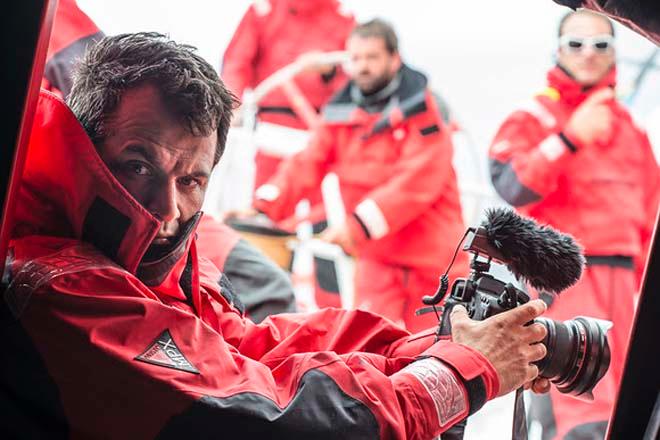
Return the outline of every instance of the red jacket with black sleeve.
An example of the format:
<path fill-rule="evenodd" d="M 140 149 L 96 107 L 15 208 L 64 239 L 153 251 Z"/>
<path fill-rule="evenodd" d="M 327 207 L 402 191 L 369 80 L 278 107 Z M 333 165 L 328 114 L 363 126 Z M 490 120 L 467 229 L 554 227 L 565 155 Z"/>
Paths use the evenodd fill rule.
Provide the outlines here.
<path fill-rule="evenodd" d="M 66 98 L 70 91 L 72 83 L 72 74 L 76 62 L 83 57 L 88 46 L 103 38 L 104 34 L 97 26 L 78 6 L 75 0 L 59 0 L 49 43 L 42 87 Z"/>
<path fill-rule="evenodd" d="M 257 0 L 248 8 L 224 53 L 221 76 L 226 85 L 240 98 L 246 88 L 253 88 L 279 69 L 293 62 L 301 55 L 308 52 L 325 52 L 343 50 L 347 39 L 355 24 L 354 16 L 344 12 L 338 0 Z M 293 80 L 313 108 L 319 109 L 346 81 L 346 76 L 339 67 L 327 75 L 311 72 L 301 73 Z M 295 116 L 290 103 L 283 92 L 276 89 L 263 98 L 259 104 L 259 116 L 261 120 L 304 130 L 305 124 Z"/>
<path fill-rule="evenodd" d="M 591 93 L 603 87 L 614 87 L 616 72 L 613 68 L 599 84 L 586 90 L 558 66 L 548 73 L 548 88 L 525 107 L 511 114 L 500 127 L 490 147 L 490 167 L 493 183 L 500 196 L 523 213 L 576 237 L 588 256 L 626 256 L 634 258 L 638 272 L 643 268 L 655 222 L 660 192 L 660 171 L 647 136 L 621 104 L 615 101 L 609 103 L 614 120 L 611 138 L 606 142 L 582 146 L 573 135 L 563 128 L 573 112 Z"/>
<path fill-rule="evenodd" d="M 30 141 L 12 238 L 9 271 L 2 279 L 10 281 L 0 309 L 5 356 L 0 374 L 0 430 L 10 437 L 89 438 L 215 438 L 233 435 L 249 438 L 432 438 L 498 393 L 498 377 L 488 361 L 472 349 L 447 341 L 434 344 L 432 335 L 411 335 L 385 320 L 365 312 L 326 309 L 314 314 L 276 315 L 257 325 L 246 319 L 230 285 L 210 261 L 198 256 L 193 234 L 199 214 L 186 225 L 170 253 L 154 261 L 143 256 L 161 225 L 111 175 L 73 114 L 54 94 L 42 93 Z"/>
<path fill-rule="evenodd" d="M 452 159 L 451 140 L 423 74 L 404 66 L 401 70 L 398 89 L 389 99 L 398 105 L 387 105 L 383 112 L 369 113 L 352 100 L 350 83 L 324 109 L 324 123 L 314 134 L 307 148 L 286 161 L 269 183 L 257 189 L 255 207 L 276 220 L 283 220 L 301 198 L 320 185 L 326 174 L 332 172 L 338 176 L 341 194 L 359 257 L 399 266 L 413 268 L 431 274 L 441 273 L 448 266 L 455 248 L 464 232 L 460 201 Z M 467 258 L 461 252 L 453 270 L 462 275 L 467 274 Z"/>

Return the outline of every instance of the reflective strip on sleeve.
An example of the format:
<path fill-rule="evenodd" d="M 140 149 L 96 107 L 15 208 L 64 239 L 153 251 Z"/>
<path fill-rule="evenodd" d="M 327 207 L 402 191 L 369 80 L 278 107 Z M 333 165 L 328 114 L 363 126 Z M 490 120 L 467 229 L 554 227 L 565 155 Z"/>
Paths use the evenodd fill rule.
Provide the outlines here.
<path fill-rule="evenodd" d="M 416 378 L 424 387 L 429 394 L 435 405 L 437 411 L 439 426 L 448 426 L 458 419 L 467 415 L 469 403 L 467 393 L 457 377 L 452 370 L 440 361 L 434 358 L 426 358 L 413 362 L 396 374 L 409 374 Z"/>
<path fill-rule="evenodd" d="M 382 212 L 374 200 L 370 199 L 365 199 L 355 208 L 355 213 L 366 227 L 369 232 L 369 236 L 373 239 L 379 239 L 385 236 L 389 231 L 389 226 Z"/>
<path fill-rule="evenodd" d="M 271 184 L 266 184 L 259 187 L 255 192 L 255 197 L 264 201 L 271 202 L 275 200 L 279 197 L 280 193 L 280 189 L 276 186 Z"/>
<path fill-rule="evenodd" d="M 548 161 L 553 162 L 555 161 L 565 154 L 567 151 L 566 145 L 562 141 L 557 135 L 551 135 L 544 140 L 539 146 L 539 150 Z"/>

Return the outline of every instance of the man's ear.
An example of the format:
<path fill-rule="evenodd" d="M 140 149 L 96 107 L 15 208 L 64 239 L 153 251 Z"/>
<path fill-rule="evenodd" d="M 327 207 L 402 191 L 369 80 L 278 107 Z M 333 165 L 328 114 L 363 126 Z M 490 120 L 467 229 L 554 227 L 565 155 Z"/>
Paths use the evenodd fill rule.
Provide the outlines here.
<path fill-rule="evenodd" d="M 393 61 L 392 65 L 394 72 L 396 72 L 401 68 L 402 64 L 402 60 L 399 52 L 397 50 L 397 52 L 393 54 Z"/>

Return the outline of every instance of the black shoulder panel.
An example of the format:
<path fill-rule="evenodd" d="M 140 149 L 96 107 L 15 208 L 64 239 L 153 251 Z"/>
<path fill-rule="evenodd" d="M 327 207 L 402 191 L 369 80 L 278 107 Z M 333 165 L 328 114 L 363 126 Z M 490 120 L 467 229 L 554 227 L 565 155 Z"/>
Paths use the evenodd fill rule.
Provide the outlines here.
<path fill-rule="evenodd" d="M 0 337 L 3 342 L 3 356 L 0 365 L 0 431 L 2 438 L 13 439 L 69 439 L 69 428 L 60 399 L 59 390 L 47 370 L 44 362 L 20 321 L 16 320 L 3 300 L 0 304 Z"/>
<path fill-rule="evenodd" d="M 288 440 L 303 439 L 308 440 L 361 439 L 370 440 L 379 438 L 379 429 L 376 419 L 367 407 L 362 403 L 344 393 L 328 375 L 317 370 L 309 370 L 302 378 L 297 392 L 290 403 L 284 408 L 280 408 L 271 400 L 257 393 L 242 393 L 224 398 L 206 396 L 198 400 L 182 413 L 170 419 L 158 436 L 159 440 L 238 438 L 242 440 L 284 439 Z"/>

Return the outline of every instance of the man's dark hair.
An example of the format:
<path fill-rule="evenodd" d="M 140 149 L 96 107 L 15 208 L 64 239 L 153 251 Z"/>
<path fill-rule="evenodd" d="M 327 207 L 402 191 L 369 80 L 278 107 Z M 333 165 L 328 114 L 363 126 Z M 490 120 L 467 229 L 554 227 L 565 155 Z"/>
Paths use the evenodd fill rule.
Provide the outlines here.
<path fill-rule="evenodd" d="M 570 11 L 561 17 L 558 27 L 558 37 L 561 37 L 563 34 L 563 30 L 564 26 L 568 19 L 575 15 L 587 15 L 595 17 L 601 19 L 609 25 L 610 29 L 610 34 L 615 37 L 615 31 L 613 23 L 608 17 L 602 14 L 588 10 L 581 9 L 576 11 Z"/>
<path fill-rule="evenodd" d="M 392 26 L 387 22 L 381 19 L 376 18 L 364 23 L 358 24 L 351 32 L 350 36 L 358 36 L 362 38 L 367 38 L 371 37 L 380 38 L 384 41 L 386 48 L 390 54 L 398 53 L 398 38 Z"/>
<path fill-rule="evenodd" d="M 191 133 L 196 136 L 208 136 L 216 129 L 218 137 L 214 163 L 218 162 L 223 153 L 233 109 L 238 105 L 238 100 L 224 85 L 211 65 L 196 53 L 194 47 L 176 43 L 160 33 L 133 33 L 106 37 L 90 48 L 77 67 L 71 92 L 68 98 L 68 103 L 95 145 L 101 145 L 107 135 L 105 123 L 116 109 L 124 92 L 140 85 L 149 84 L 157 88 L 170 109 L 187 124 Z"/>

